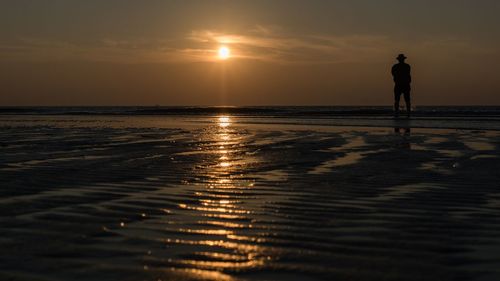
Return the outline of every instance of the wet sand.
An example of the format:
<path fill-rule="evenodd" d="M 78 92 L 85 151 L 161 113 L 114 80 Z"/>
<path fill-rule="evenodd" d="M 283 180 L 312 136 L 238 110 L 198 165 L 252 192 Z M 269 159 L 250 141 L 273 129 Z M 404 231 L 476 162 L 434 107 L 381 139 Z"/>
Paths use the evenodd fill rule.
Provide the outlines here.
<path fill-rule="evenodd" d="M 243 122 L 230 116 L 214 116 L 202 118 L 87 117 L 5 118 L 0 121 L 0 233 L 0 280 L 333 280 L 500 280 L 500 141 L 500 132 L 492 130 L 423 129 L 411 128 L 411 122 L 397 122 L 392 126 L 380 127 L 312 126 L 298 123 L 270 124 L 263 122 Z"/>

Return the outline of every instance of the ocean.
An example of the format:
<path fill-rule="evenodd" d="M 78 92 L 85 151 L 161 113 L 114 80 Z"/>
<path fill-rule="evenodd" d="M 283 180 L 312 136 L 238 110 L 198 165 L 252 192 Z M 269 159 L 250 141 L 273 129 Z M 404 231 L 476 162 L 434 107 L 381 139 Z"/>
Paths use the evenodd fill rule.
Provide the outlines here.
<path fill-rule="evenodd" d="M 238 106 L 232 107 L 228 106 L 210 107 L 184 106 L 95 106 L 88 107 L 82 106 L 64 107 L 66 106 L 42 107 L 0 107 L 0 114 L 25 115 L 178 115 L 182 116 L 189 115 L 230 114 L 242 116 L 311 117 L 337 117 L 378 116 L 380 117 L 392 115 L 392 107 L 382 106 Z M 500 106 L 420 106 L 413 109 L 413 115 L 420 117 L 500 117 Z"/>

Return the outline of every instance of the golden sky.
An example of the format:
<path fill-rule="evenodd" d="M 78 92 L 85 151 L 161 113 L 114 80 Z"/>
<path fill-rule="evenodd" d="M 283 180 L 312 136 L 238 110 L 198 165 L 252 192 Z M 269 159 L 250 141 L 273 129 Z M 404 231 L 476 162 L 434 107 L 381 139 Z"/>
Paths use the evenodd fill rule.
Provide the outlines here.
<path fill-rule="evenodd" d="M 426 1 L 364 0 L 339 1 L 259 0 L 200 0 L 168 1 L 152 0 L 138 1 L 128 0 L 88 1 L 68 0 L 17 0 L 0 2 L 0 105 L 390 105 L 392 101 L 392 84 L 390 69 L 398 53 L 404 52 L 413 68 L 413 97 L 415 105 L 500 105 L 500 99 L 500 28 L 500 1 L 484 0 L 479 1 L 451 0 Z"/>

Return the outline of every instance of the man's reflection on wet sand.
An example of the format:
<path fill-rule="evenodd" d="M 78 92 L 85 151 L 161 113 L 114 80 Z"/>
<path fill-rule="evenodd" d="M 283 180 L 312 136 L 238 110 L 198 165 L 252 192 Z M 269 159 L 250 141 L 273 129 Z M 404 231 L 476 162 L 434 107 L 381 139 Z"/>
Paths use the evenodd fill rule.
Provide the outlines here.
<path fill-rule="evenodd" d="M 397 134 L 405 136 L 410 136 L 411 134 L 411 127 L 403 126 L 405 127 L 397 126 L 393 128 L 396 135 Z"/>
<path fill-rule="evenodd" d="M 401 137 L 398 139 L 396 144 L 399 148 L 411 150 L 411 128 L 409 125 L 405 125 L 401 126 L 402 125 L 396 125 L 398 126 L 394 126 L 394 134 Z"/>

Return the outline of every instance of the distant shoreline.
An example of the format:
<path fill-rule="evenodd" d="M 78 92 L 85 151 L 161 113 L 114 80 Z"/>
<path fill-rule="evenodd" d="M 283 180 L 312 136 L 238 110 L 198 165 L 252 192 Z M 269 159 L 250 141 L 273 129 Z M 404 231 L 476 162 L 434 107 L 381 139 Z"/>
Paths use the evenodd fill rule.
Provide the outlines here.
<path fill-rule="evenodd" d="M 308 117 L 312 118 L 319 117 L 334 117 L 373 116 L 377 117 L 392 116 L 392 108 L 388 106 L 259 106 L 227 107 L 211 106 L 207 107 L 195 106 L 68 106 L 10 106 L 8 107 L 0 107 L 0 115 L 153 115 L 167 115 L 188 116 L 222 114 L 230 114 L 240 116 L 296 117 Z M 500 117 L 500 106 L 419 106 L 414 108 L 413 115 L 417 117 Z"/>

